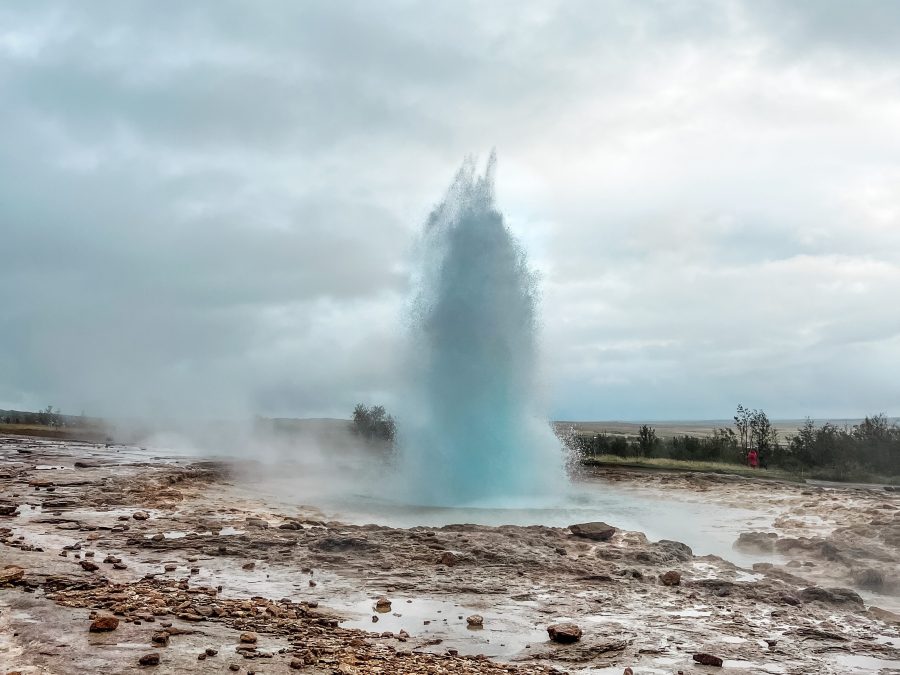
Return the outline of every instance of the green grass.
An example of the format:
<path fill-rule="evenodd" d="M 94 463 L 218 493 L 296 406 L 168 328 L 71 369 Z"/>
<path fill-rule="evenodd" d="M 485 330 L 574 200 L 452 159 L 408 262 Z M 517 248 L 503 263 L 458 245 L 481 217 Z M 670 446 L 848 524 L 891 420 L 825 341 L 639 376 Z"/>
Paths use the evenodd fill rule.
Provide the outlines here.
<path fill-rule="evenodd" d="M 70 440 L 78 440 L 92 442 L 104 442 L 107 436 L 106 431 L 95 427 L 80 428 L 72 427 L 54 427 L 49 425 L 0 423 L 0 433 L 9 434 Z"/>
<path fill-rule="evenodd" d="M 625 457 L 605 454 L 584 458 L 582 462 L 585 466 L 613 466 L 625 468 L 641 468 L 678 471 L 690 471 L 707 473 L 741 475 L 747 477 L 796 481 L 801 480 L 799 475 L 779 469 L 754 469 L 744 465 L 723 462 L 679 460 L 666 458 Z"/>
<path fill-rule="evenodd" d="M 722 462 L 681 460 L 665 458 L 625 457 L 607 454 L 589 457 L 585 457 L 582 461 L 583 466 L 634 468 L 738 475 L 746 477 L 801 482 L 807 479 L 843 482 L 852 482 L 900 485 L 900 476 L 881 476 L 860 470 L 854 470 L 843 472 L 830 468 L 822 468 L 799 473 L 777 468 L 761 469 L 754 469 L 746 465 Z"/>

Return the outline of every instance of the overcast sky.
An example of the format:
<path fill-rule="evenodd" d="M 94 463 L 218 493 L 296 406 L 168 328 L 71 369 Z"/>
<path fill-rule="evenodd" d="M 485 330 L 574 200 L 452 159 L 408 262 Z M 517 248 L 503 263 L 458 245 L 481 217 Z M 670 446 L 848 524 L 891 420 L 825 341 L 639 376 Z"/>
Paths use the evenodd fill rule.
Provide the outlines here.
<path fill-rule="evenodd" d="M 347 416 L 355 401 L 396 402 L 413 239 L 467 154 L 498 151 L 498 203 L 542 276 L 542 343 L 548 416 L 569 419 L 729 418 L 738 402 L 784 417 L 900 414 L 900 3 L 866 1 L 622 2 L 156 2 L 3 3 L 0 14 L 0 409 L 57 406 L 68 412 L 111 415 L 167 415 L 182 409 L 209 415 Z"/>

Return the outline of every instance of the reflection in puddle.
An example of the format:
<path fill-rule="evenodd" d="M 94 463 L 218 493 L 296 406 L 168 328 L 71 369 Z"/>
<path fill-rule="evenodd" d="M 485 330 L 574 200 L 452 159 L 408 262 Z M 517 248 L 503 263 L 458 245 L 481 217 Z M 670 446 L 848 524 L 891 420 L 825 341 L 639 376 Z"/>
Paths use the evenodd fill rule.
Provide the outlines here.
<path fill-rule="evenodd" d="M 390 612 L 380 613 L 375 611 L 373 599 L 368 598 L 344 605 L 329 603 L 331 607 L 355 616 L 342 622 L 342 626 L 380 633 L 388 631 L 398 635 L 402 629 L 412 636 L 443 640 L 440 644 L 429 647 L 428 651 L 443 652 L 450 648 L 456 649 L 462 654 L 484 654 L 490 656 L 509 656 L 517 653 L 529 646 L 548 641 L 546 630 L 531 624 L 524 617 L 512 612 L 495 612 L 461 605 L 447 601 L 398 597 L 391 599 L 392 603 Z M 469 626 L 465 618 L 477 613 L 485 619 L 482 627 Z"/>

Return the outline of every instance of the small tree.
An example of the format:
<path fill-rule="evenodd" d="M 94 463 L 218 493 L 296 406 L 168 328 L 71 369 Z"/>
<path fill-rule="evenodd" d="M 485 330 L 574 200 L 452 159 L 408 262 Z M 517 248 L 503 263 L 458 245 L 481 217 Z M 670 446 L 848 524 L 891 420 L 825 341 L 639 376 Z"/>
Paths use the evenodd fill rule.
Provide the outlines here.
<path fill-rule="evenodd" d="M 652 456 L 654 450 L 659 442 L 654 428 L 645 424 L 640 427 L 638 437 L 638 446 L 639 456 L 648 457 Z"/>
<path fill-rule="evenodd" d="M 353 417 L 354 432 L 368 440 L 379 440 L 389 443 L 393 443 L 396 432 L 396 424 L 392 416 L 388 415 L 384 407 L 380 405 L 374 406 L 370 409 L 362 403 L 355 405 Z"/>

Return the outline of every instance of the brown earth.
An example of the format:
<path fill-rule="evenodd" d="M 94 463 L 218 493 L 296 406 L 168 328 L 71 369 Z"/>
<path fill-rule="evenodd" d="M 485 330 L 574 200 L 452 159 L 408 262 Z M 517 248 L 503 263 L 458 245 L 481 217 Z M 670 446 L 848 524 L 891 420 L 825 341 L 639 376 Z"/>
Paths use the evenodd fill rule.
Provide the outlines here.
<path fill-rule="evenodd" d="M 723 671 L 710 663 L 722 658 L 726 673 L 846 673 L 875 664 L 900 668 L 900 616 L 859 596 L 856 591 L 876 590 L 888 599 L 897 591 L 900 494 L 877 489 L 801 486 L 720 476 L 610 471 L 597 478 L 668 491 L 675 497 L 745 507 L 749 502 L 774 515 L 771 527 L 749 528 L 739 545 L 775 558 L 750 571 L 713 556 L 697 557 L 686 545 L 673 541 L 650 542 L 642 533 L 617 530 L 606 540 L 585 539 L 566 528 L 462 525 L 404 529 L 326 521 L 315 509 L 235 496 L 235 463 L 154 457 L 135 448 L 0 436 L 0 508 L 0 551 L 0 673 L 166 672 L 353 673 L 536 673 L 567 672 L 702 673 Z M 581 637 L 563 644 L 549 640 L 547 628 L 556 624 L 575 624 Z M 114 630 L 91 632 L 90 626 L 110 615 L 120 620 Z M 159 654 L 159 666 L 139 664 L 149 654 Z M 466 617 L 478 614 L 483 622 L 467 625 Z"/>

